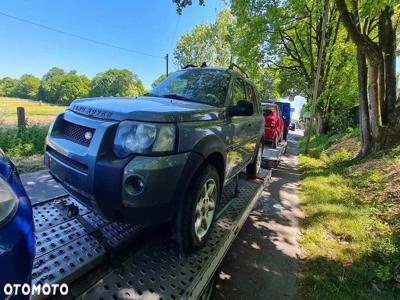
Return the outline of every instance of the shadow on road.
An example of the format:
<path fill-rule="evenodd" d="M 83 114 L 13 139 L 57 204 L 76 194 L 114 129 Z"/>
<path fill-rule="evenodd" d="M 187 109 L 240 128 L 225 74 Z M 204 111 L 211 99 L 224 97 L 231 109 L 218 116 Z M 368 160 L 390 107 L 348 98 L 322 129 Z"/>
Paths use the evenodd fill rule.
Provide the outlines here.
<path fill-rule="evenodd" d="M 297 259 L 300 254 L 297 242 L 299 231 L 297 219 L 303 217 L 297 208 L 299 202 L 297 197 L 298 187 L 298 174 L 297 165 L 298 143 L 302 135 L 297 130 L 294 135 L 290 133 L 287 152 L 279 168 L 273 171 L 271 184 L 267 186 L 230 250 L 222 264 L 217 284 L 216 299 L 289 299 L 294 298 L 296 291 L 296 277 Z"/>

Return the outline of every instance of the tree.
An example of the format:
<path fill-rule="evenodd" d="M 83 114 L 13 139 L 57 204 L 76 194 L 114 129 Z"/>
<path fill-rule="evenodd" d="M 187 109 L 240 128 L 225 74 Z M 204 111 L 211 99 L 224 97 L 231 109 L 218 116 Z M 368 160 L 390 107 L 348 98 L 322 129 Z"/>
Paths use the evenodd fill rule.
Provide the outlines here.
<path fill-rule="evenodd" d="M 164 80 L 167 76 L 164 72 L 163 74 L 162 74 L 151 84 L 152 88 L 156 87 L 160 82 Z"/>
<path fill-rule="evenodd" d="M 351 0 L 351 12 L 344 0 L 336 0 L 343 24 L 352 40 L 357 47 L 358 52 L 357 56 L 358 68 L 359 91 L 362 126 L 362 131 L 361 135 L 364 153 L 377 151 L 381 149 L 388 143 L 393 141 L 388 137 L 400 128 L 400 109 L 396 107 L 396 75 L 395 71 L 396 31 L 399 8 L 396 0 L 355 1 Z M 371 146 L 368 145 L 371 140 Z"/>
<path fill-rule="evenodd" d="M 189 33 L 184 34 L 178 41 L 174 50 L 174 57 L 175 63 L 179 68 L 189 64 L 200 65 L 205 62 L 209 65 L 224 67 L 229 66 L 232 58 L 233 36 L 234 25 L 235 21 L 229 9 L 223 9 L 218 15 L 215 22 L 211 24 L 202 24 L 195 26 L 193 30 Z"/>
<path fill-rule="evenodd" d="M 142 82 L 137 75 L 126 69 L 118 70 L 120 69 L 111 69 L 104 72 L 98 73 L 93 79 L 91 83 L 91 88 L 89 94 L 96 97 L 99 96 L 129 96 L 133 97 L 145 94 L 145 90 Z"/>
<path fill-rule="evenodd" d="M 4 96 L 9 97 L 13 96 L 15 87 L 17 86 L 19 80 L 8 77 L 5 77 L 0 80 L 0 95 Z"/>
<path fill-rule="evenodd" d="M 192 0 L 173 0 L 173 1 L 177 6 L 177 10 L 178 14 L 181 14 L 183 9 L 188 6 L 192 5 Z M 203 0 L 199 0 L 199 5 L 204 5 L 205 1 Z"/>
<path fill-rule="evenodd" d="M 311 0 L 306 2 L 297 0 L 276 1 L 272 0 L 232 0 L 232 11 L 237 20 L 236 34 L 239 34 L 235 48 L 238 62 L 250 71 L 252 79 L 260 82 L 260 90 L 267 88 L 263 83 L 264 70 L 268 70 L 269 77 L 277 88 L 278 93 L 283 96 L 303 94 L 310 99 L 315 80 L 316 64 L 321 45 L 323 1 Z M 320 86 L 317 92 L 317 102 L 316 102 L 318 133 L 325 133 L 330 129 L 333 112 L 332 103 L 337 102 L 341 98 L 354 104 L 356 100 L 355 93 L 339 95 L 334 87 L 339 85 L 348 90 L 348 86 L 354 84 L 347 78 L 335 75 L 339 73 L 355 78 L 356 70 L 348 67 L 355 64 L 355 49 L 347 40 L 347 33 L 340 25 L 340 20 L 336 5 L 332 5 L 328 13 L 326 37 L 326 42 L 322 57 Z"/>
<path fill-rule="evenodd" d="M 90 81 L 84 76 L 77 75 L 76 72 L 72 73 L 66 75 L 61 79 L 59 88 L 58 93 L 59 98 L 62 103 L 66 105 L 70 104 L 72 100 L 83 97 L 87 96 L 89 92 Z"/>
<path fill-rule="evenodd" d="M 66 72 L 62 69 L 57 67 L 53 67 L 43 76 L 39 90 L 38 99 L 48 102 L 52 103 L 56 103 L 60 98 L 59 91 L 61 82 Z"/>
<path fill-rule="evenodd" d="M 40 84 L 40 79 L 30 74 L 26 74 L 22 76 L 21 76 L 14 90 L 14 96 L 22 98 L 35 99 L 36 99 L 38 92 Z"/>

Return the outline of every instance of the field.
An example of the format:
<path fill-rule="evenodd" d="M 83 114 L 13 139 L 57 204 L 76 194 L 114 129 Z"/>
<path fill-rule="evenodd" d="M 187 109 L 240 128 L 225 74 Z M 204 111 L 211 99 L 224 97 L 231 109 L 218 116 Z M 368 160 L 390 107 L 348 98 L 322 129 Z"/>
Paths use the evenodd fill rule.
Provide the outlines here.
<path fill-rule="evenodd" d="M 9 125 L 17 125 L 17 117 L 16 113 L 17 107 L 21 106 L 25 108 L 25 113 L 28 124 L 33 124 L 48 125 L 58 113 L 63 111 L 67 108 L 64 106 L 54 105 L 37 101 L 15 98 L 0 97 L 0 124 Z"/>

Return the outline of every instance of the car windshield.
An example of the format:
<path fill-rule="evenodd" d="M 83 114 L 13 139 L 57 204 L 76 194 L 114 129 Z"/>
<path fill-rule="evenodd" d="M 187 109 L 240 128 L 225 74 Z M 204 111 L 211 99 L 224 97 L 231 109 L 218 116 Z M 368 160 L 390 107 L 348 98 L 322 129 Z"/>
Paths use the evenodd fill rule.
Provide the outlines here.
<path fill-rule="evenodd" d="M 224 70 L 208 69 L 202 69 L 196 68 L 194 69 L 189 69 L 173 73 L 153 89 L 147 96 L 153 96 L 169 98 L 190 101 L 203 103 L 214 106 L 220 107 L 224 105 L 229 84 L 231 74 Z"/>
<path fill-rule="evenodd" d="M 268 104 L 266 105 L 262 105 L 262 109 L 263 113 L 264 116 L 268 116 L 272 114 L 272 105 L 268 105 Z"/>

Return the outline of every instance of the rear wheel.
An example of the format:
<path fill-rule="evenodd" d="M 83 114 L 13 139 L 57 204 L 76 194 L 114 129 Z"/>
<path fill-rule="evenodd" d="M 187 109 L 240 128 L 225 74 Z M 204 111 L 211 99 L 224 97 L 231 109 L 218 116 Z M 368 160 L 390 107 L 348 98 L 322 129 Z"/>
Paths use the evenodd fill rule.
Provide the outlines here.
<path fill-rule="evenodd" d="M 220 198 L 220 180 L 219 175 L 215 167 L 207 163 L 196 173 L 189 187 L 189 189 L 180 209 L 176 220 L 175 231 L 175 237 L 182 250 L 186 253 L 194 251 L 204 246 L 213 225 Z"/>
<path fill-rule="evenodd" d="M 258 173 L 261 167 L 262 158 L 263 150 L 263 143 L 262 140 L 259 144 L 257 151 L 257 153 L 253 160 L 253 162 L 247 166 L 246 173 L 250 176 L 256 176 Z"/>

